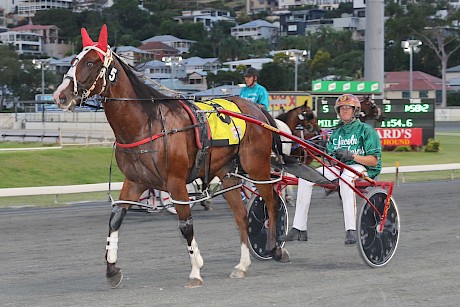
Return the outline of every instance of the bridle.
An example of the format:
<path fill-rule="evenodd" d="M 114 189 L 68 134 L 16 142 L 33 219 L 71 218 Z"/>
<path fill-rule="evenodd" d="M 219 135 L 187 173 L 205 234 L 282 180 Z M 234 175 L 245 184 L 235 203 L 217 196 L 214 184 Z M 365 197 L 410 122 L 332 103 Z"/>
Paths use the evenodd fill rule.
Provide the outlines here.
<path fill-rule="evenodd" d="M 64 75 L 64 79 L 71 79 L 73 82 L 73 94 L 78 97 L 78 86 L 82 87 L 82 92 L 81 99 L 83 103 L 90 95 L 90 94 L 95 88 L 99 80 L 102 79 L 102 85 L 98 95 L 102 94 L 106 89 L 108 83 L 107 79 L 112 82 L 116 80 L 117 70 L 113 65 L 109 72 L 109 68 L 113 61 L 113 54 L 109 46 L 108 47 L 106 52 L 94 45 L 85 47 L 75 58 L 72 63 L 72 65 L 68 72 Z M 92 84 L 89 88 L 85 88 L 81 83 L 77 81 L 76 76 L 76 68 L 81 59 L 91 50 L 97 51 L 99 55 L 103 61 L 103 65 L 98 74 L 96 78 Z"/>
<path fill-rule="evenodd" d="M 306 108 L 303 106 L 302 106 L 298 108 L 301 108 L 302 112 L 297 114 L 298 119 L 303 122 L 306 121 L 308 122 L 314 119 L 315 118 L 315 114 L 314 116 L 313 111 L 309 110 L 312 112 L 307 112 L 307 108 Z"/>
<path fill-rule="evenodd" d="M 366 107 L 367 105 L 368 109 L 372 110 L 371 116 L 372 115 L 373 115 L 375 119 L 379 119 L 381 116 L 381 109 L 379 108 L 378 107 L 373 100 L 369 99 L 364 100 L 366 103 Z M 364 117 L 367 117 L 367 114 L 364 113 Z M 376 113 L 375 111 L 376 109 Z M 363 113 L 362 111 L 361 113 Z M 374 115 L 375 113 L 375 117 Z"/>

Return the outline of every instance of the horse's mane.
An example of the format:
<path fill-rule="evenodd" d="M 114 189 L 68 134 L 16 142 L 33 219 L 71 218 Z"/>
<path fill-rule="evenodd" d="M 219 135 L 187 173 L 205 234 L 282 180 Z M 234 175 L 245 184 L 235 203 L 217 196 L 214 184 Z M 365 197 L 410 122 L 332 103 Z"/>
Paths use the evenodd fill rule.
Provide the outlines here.
<path fill-rule="evenodd" d="M 287 120 L 290 113 L 300 107 L 296 107 L 288 111 L 277 116 L 276 119 L 278 119 L 284 122 L 285 121 Z"/>
<path fill-rule="evenodd" d="M 128 79 L 129 79 L 134 90 L 140 99 L 154 99 L 151 101 L 143 101 L 141 104 L 145 111 L 155 117 L 158 112 L 156 112 L 159 104 L 163 104 L 167 106 L 170 110 L 177 113 L 180 109 L 178 100 L 172 99 L 168 96 L 163 94 L 151 87 L 145 84 L 136 74 L 137 70 L 133 67 L 121 60 L 119 60 L 120 65 L 127 75 Z"/>

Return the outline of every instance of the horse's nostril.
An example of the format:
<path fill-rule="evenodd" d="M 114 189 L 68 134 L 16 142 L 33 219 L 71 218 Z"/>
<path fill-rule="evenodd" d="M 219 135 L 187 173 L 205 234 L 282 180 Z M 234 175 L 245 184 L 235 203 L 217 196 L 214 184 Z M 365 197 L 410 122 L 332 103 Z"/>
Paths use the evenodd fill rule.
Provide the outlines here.
<path fill-rule="evenodd" d="M 59 100 L 62 104 L 63 103 L 66 101 L 66 97 L 64 93 L 60 93 L 59 96 Z"/>

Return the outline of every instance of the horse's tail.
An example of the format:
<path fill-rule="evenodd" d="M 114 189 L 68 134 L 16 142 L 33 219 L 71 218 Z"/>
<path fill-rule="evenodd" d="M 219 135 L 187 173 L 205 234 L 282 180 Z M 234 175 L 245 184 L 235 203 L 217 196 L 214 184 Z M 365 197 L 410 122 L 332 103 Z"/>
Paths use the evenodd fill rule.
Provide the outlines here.
<path fill-rule="evenodd" d="M 272 149 L 273 151 L 277 156 L 282 158 L 284 155 L 282 151 L 282 144 L 280 134 L 276 133 L 272 133 L 272 140 L 273 138 Z M 277 127 L 277 125 L 274 119 L 270 114 L 265 108 L 261 108 L 261 109 L 269 122 L 270 126 Z"/>

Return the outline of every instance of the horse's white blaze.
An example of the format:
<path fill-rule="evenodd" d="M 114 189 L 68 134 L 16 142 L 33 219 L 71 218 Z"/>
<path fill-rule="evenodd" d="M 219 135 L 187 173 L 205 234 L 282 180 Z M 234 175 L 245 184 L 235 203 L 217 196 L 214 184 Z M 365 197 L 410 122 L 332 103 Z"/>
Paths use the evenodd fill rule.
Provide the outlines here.
<path fill-rule="evenodd" d="M 118 231 L 113 231 L 107 239 L 107 243 L 106 247 L 107 253 L 107 262 L 112 263 L 116 263 L 117 259 L 118 241 Z"/>
<path fill-rule="evenodd" d="M 198 279 L 202 281 L 202 279 L 200 275 L 200 270 L 203 266 L 204 262 L 201 256 L 200 251 L 198 247 L 198 245 L 194 238 L 193 237 L 191 244 L 191 246 L 188 246 L 188 249 L 192 268 L 191 272 L 189 276 L 190 279 Z"/>
<path fill-rule="evenodd" d="M 234 267 L 236 269 L 245 272 L 247 272 L 248 269 L 251 264 L 249 248 L 248 247 L 246 244 L 242 243 L 241 246 L 241 254 L 240 263 Z"/>
<path fill-rule="evenodd" d="M 56 103 L 59 103 L 60 99 L 59 98 L 59 94 L 68 87 L 71 81 L 70 80 L 70 79 L 65 78 L 67 79 L 64 79 L 62 83 L 61 83 L 53 94 L 53 98 Z"/>

